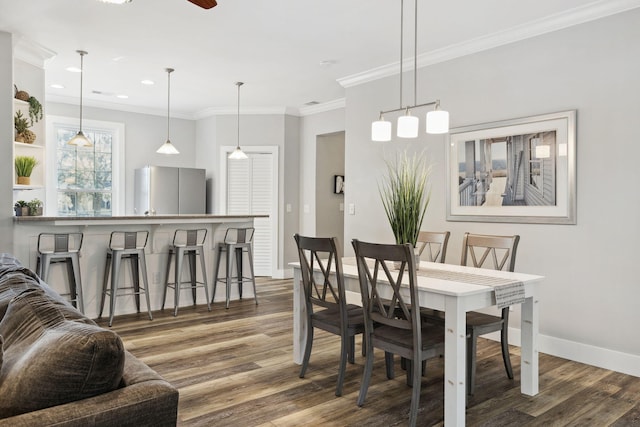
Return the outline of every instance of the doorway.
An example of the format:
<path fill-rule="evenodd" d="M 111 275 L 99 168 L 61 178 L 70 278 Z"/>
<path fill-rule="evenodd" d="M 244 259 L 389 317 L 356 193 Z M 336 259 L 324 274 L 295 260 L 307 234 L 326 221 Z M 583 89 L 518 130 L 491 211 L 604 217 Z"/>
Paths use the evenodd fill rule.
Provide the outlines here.
<path fill-rule="evenodd" d="M 315 186 L 316 190 L 315 199 L 316 236 L 329 237 L 337 237 L 340 243 L 344 246 L 344 192 L 348 190 L 348 177 L 345 177 L 345 131 L 316 136 L 316 169 Z"/>
<path fill-rule="evenodd" d="M 263 147 L 259 146 L 247 146 L 242 149 L 249 158 L 245 160 L 229 160 L 227 157 L 236 147 L 221 147 L 220 171 L 221 191 L 221 211 L 228 215 L 268 215 L 268 218 L 254 218 L 254 224 L 255 232 L 253 242 L 254 272 L 256 276 L 267 276 L 272 277 L 276 267 L 278 211 L 277 207 L 278 195 L 278 146 Z"/>

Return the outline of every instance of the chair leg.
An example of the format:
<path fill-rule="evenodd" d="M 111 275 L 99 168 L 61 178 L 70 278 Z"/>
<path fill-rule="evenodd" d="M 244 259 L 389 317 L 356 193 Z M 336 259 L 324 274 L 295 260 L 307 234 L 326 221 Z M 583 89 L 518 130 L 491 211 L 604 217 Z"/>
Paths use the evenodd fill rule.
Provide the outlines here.
<path fill-rule="evenodd" d="M 363 406 L 365 401 L 367 392 L 371 377 L 374 359 L 374 353 L 371 341 L 370 339 L 367 339 L 367 352 L 366 358 L 360 390 L 357 402 L 357 406 Z M 386 354 L 385 357 L 386 360 Z"/>
<path fill-rule="evenodd" d="M 169 286 L 169 278 L 172 260 L 174 251 L 172 250 L 174 249 L 169 249 L 169 251 L 166 268 L 165 272 L 164 287 L 163 299 L 162 301 L 161 310 L 164 310 L 165 305 L 166 301 L 166 298 Z"/>
<path fill-rule="evenodd" d="M 508 312 L 506 316 L 507 317 L 503 316 L 503 323 L 501 331 L 501 338 L 502 352 L 503 360 L 507 374 L 509 379 L 514 379 L 513 371 L 510 359 L 509 347 L 508 340 Z M 504 309 L 508 311 L 508 308 Z"/>
<path fill-rule="evenodd" d="M 182 269 L 184 253 L 181 249 L 177 248 L 175 252 L 175 261 L 174 284 L 174 317 L 177 316 L 179 304 L 181 283 L 182 277 Z"/>
<path fill-rule="evenodd" d="M 83 295 L 82 288 L 81 276 L 78 253 L 71 254 L 71 260 L 73 272 L 73 281 L 75 285 L 75 298 L 77 302 L 80 312 L 84 313 Z"/>
<path fill-rule="evenodd" d="M 232 276 L 233 260 L 235 249 L 233 245 L 227 244 L 226 253 L 227 258 L 226 261 L 226 309 L 230 308 L 229 307 Z M 241 284 L 240 287 L 241 290 Z"/>
<path fill-rule="evenodd" d="M 111 268 L 111 256 L 107 254 L 105 269 L 103 279 L 102 293 L 101 298 L 100 307 L 98 315 L 98 318 L 101 318 L 103 311 L 105 300 L 107 290 L 109 275 Z"/>
<path fill-rule="evenodd" d="M 239 295 L 239 299 L 242 300 L 243 292 L 243 252 L 242 248 L 235 248 L 235 254 L 237 273 L 238 287 Z"/>
<path fill-rule="evenodd" d="M 339 397 L 342 395 L 342 391 L 343 385 L 346 369 L 347 360 L 349 357 L 353 357 L 353 351 L 349 352 L 348 348 L 350 345 L 353 346 L 353 336 L 349 337 L 345 334 L 341 334 L 341 350 L 340 363 L 337 382 L 336 390 L 335 395 Z"/>
<path fill-rule="evenodd" d="M 213 281 L 213 287 L 211 299 L 211 303 L 214 303 L 215 296 L 217 287 L 219 270 L 220 263 L 223 249 L 221 248 L 223 247 L 218 246 L 216 254 L 216 258 L 215 263 Z"/>
<path fill-rule="evenodd" d="M 208 311 L 211 311 L 211 307 L 209 299 L 208 288 L 208 280 L 206 272 L 206 265 L 204 253 L 204 249 L 200 248 L 197 252 L 198 252 L 200 260 L 200 262 L 202 270 L 202 281 L 204 289 L 206 304 L 207 302 Z"/>
<path fill-rule="evenodd" d="M 121 263 L 121 253 L 114 253 L 112 259 L 111 283 L 110 302 L 110 307 L 109 328 L 112 324 L 115 311 L 115 307 L 117 288 L 117 283 L 119 279 L 119 275 Z"/>
<path fill-rule="evenodd" d="M 414 360 L 410 361 L 409 362 L 412 367 L 412 391 L 411 406 L 409 420 L 409 426 L 416 426 L 420 399 L 421 385 L 421 378 L 422 372 L 420 360 L 421 358 L 414 357 Z"/>
<path fill-rule="evenodd" d="M 73 307 L 78 308 L 77 293 L 77 289 L 75 278 L 74 269 L 74 265 L 72 259 L 67 257 L 64 262 L 67 273 L 68 283 L 69 281 L 70 299 Z"/>
<path fill-rule="evenodd" d="M 149 318 L 149 320 L 153 320 L 151 309 L 149 293 L 149 289 L 146 263 L 146 259 L 145 255 L 144 250 L 142 250 L 139 257 L 140 265 L 140 270 L 142 274 L 144 289 L 145 296 Z"/>
<path fill-rule="evenodd" d="M 250 275 L 253 287 L 254 297 L 256 305 L 258 305 L 258 300 L 257 296 L 256 283 L 254 269 L 253 258 L 252 253 L 252 249 L 248 247 L 247 254 L 248 252 L 248 256 Z"/>
<path fill-rule="evenodd" d="M 348 339 L 348 347 L 347 351 L 348 361 L 351 365 L 355 363 L 355 355 L 354 357 L 355 351 L 355 336 L 352 335 L 347 337 Z"/>
<path fill-rule="evenodd" d="M 467 339 L 467 395 L 472 395 L 474 391 L 475 387 L 476 365 L 476 359 L 477 335 L 473 331 Z"/>
<path fill-rule="evenodd" d="M 386 374 L 388 379 L 392 379 L 395 377 L 394 370 L 394 354 L 389 352 L 385 352 L 385 358 Z"/>
<path fill-rule="evenodd" d="M 139 264 L 139 257 L 137 254 L 133 254 L 128 257 L 130 264 L 133 285 L 134 291 L 134 297 L 136 305 L 137 311 L 140 314 L 140 297 Z"/>
<path fill-rule="evenodd" d="M 195 251 L 191 250 L 187 252 L 189 264 L 190 277 L 193 305 L 197 305 L 196 299 L 197 289 L 197 284 L 196 261 L 196 255 Z"/>
<path fill-rule="evenodd" d="M 313 338 L 314 334 L 312 323 L 310 318 L 307 318 L 307 335 L 306 340 L 305 351 L 301 368 L 299 376 L 300 378 L 304 378 L 310 357 L 313 342 Z"/>

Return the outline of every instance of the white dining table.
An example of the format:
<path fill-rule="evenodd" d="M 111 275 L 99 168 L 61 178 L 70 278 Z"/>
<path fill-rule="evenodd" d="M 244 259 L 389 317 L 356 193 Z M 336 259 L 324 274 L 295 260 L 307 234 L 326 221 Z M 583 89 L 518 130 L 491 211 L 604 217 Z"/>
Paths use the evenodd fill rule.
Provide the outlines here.
<path fill-rule="evenodd" d="M 478 276 L 520 282 L 524 285 L 525 298 L 521 306 L 521 393 L 531 396 L 538 394 L 538 314 L 539 310 L 538 287 L 545 277 L 537 275 L 482 269 L 449 264 L 433 263 L 423 261 L 419 264 L 421 273 L 417 276 L 419 291 L 420 306 L 445 312 L 444 399 L 444 416 L 445 426 L 465 426 L 466 386 L 466 312 L 496 306 L 494 288 L 490 286 L 475 284 L 470 280 L 455 280 L 455 276 Z M 294 270 L 293 333 L 293 358 L 295 363 L 301 364 L 307 336 L 306 308 L 301 283 L 301 272 L 299 263 L 290 263 Z M 360 288 L 355 258 L 343 258 L 343 273 L 345 287 L 348 293 L 360 292 Z M 391 297 L 390 285 L 387 290 L 379 288 L 382 297 Z M 429 277 L 429 270 L 445 274 L 434 274 L 435 277 Z M 451 277 L 441 278 L 451 272 Z"/>

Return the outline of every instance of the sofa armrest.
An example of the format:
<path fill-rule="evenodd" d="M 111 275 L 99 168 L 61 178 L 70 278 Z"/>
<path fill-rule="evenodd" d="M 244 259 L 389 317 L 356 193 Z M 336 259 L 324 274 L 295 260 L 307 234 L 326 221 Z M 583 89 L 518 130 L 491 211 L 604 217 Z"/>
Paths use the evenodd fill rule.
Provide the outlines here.
<path fill-rule="evenodd" d="M 133 356 L 129 352 L 125 352 L 125 363 L 123 381 L 123 387 L 107 393 L 81 400 L 3 419 L 0 419 L 0 427 L 9 427 L 54 425 L 67 427 L 102 426 L 129 426 L 133 427 L 146 426 L 175 426 L 177 421 L 178 390 L 162 378 L 154 371 Z"/>

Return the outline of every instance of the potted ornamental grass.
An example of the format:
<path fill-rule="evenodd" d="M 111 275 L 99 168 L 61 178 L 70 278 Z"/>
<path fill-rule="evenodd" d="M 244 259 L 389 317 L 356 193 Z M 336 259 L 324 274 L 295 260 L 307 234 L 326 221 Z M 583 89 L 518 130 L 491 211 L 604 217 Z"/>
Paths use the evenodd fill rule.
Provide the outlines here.
<path fill-rule="evenodd" d="M 430 198 L 430 192 L 428 188 L 431 166 L 427 162 L 425 152 L 411 156 L 405 151 L 397 154 L 393 161 L 386 161 L 387 172 L 379 185 L 379 189 L 384 209 L 397 244 L 409 243 L 415 248 Z"/>
<path fill-rule="evenodd" d="M 35 157 L 31 156 L 16 156 L 14 161 L 15 165 L 15 170 L 17 177 L 17 184 L 22 185 L 30 185 L 30 177 L 34 168 L 38 163 Z"/>

